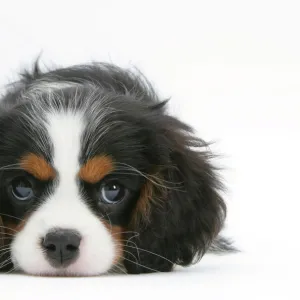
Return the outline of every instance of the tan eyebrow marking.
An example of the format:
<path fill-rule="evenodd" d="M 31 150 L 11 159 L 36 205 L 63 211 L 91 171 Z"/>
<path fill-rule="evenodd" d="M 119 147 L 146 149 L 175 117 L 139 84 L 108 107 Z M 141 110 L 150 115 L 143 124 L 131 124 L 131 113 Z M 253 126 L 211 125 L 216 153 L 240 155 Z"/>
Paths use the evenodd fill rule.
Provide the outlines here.
<path fill-rule="evenodd" d="M 85 163 L 81 168 L 78 175 L 83 180 L 89 183 L 93 184 L 98 182 L 102 179 L 109 173 L 113 170 L 113 162 L 112 160 L 109 156 L 103 155 L 99 156 L 97 156 L 92 158 Z"/>
<path fill-rule="evenodd" d="M 56 173 L 53 167 L 42 157 L 32 153 L 30 153 L 21 158 L 20 164 L 21 168 L 35 177 L 40 180 L 44 181 L 52 179 L 54 179 L 56 175 Z"/>

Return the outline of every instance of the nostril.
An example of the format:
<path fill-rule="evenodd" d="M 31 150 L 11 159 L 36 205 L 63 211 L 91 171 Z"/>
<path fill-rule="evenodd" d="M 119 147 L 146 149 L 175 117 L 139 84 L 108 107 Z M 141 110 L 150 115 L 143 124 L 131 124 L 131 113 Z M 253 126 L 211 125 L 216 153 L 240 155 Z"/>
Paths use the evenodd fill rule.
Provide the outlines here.
<path fill-rule="evenodd" d="M 66 250 L 67 250 L 71 252 L 79 251 L 78 250 L 78 246 L 72 245 L 73 244 L 69 244 L 66 246 Z"/>
<path fill-rule="evenodd" d="M 48 251 L 55 252 L 56 250 L 56 246 L 54 244 L 50 244 L 48 245 L 44 245 L 44 246 Z"/>
<path fill-rule="evenodd" d="M 56 245 L 52 243 L 49 242 L 47 238 L 43 238 L 41 241 L 41 245 L 42 245 L 44 249 L 50 252 L 55 252 L 56 250 Z"/>

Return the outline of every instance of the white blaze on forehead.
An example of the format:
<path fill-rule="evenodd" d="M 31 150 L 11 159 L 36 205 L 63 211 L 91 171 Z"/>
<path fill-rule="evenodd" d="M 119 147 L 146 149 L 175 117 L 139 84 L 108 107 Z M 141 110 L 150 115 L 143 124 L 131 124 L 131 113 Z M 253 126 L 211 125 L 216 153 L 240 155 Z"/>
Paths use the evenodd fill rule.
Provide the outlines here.
<path fill-rule="evenodd" d="M 112 266 L 116 251 L 116 247 L 111 235 L 99 218 L 95 216 L 85 203 L 80 193 L 77 181 L 77 175 L 80 167 L 79 163 L 79 159 L 81 148 L 81 139 L 84 128 L 83 116 L 79 113 L 62 111 L 63 112 L 52 112 L 47 114 L 47 130 L 53 150 L 53 163 L 58 175 L 57 182 L 54 187 L 52 192 L 29 218 L 23 230 L 18 233 L 12 245 L 12 256 L 17 265 L 26 272 L 37 274 L 57 274 L 59 271 L 52 268 L 46 259 L 39 245 L 40 240 L 51 230 L 58 227 L 78 231 L 82 238 L 79 257 L 74 264 L 70 265 L 65 271 L 70 274 L 82 274 L 91 275 L 105 272 Z"/>
<path fill-rule="evenodd" d="M 48 115 L 47 120 L 48 118 L 48 133 L 53 146 L 54 153 L 53 154 L 53 160 L 54 166 L 58 171 L 60 180 L 64 180 L 74 178 L 76 174 L 79 170 L 79 158 L 81 146 L 81 142 L 80 142 L 83 130 L 84 129 L 83 118 L 81 114 L 72 112 L 57 112 Z"/>

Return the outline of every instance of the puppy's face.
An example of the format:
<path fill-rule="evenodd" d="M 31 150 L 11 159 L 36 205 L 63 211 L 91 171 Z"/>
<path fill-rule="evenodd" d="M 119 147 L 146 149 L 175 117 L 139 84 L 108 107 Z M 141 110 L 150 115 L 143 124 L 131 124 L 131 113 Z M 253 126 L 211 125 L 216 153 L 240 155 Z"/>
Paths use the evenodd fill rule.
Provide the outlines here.
<path fill-rule="evenodd" d="M 205 152 L 196 152 L 188 148 L 202 142 L 189 138 L 185 133 L 188 127 L 166 114 L 148 93 L 141 96 L 148 98 L 148 103 L 138 100 L 136 95 L 104 87 L 106 78 L 99 86 L 68 81 L 53 80 L 53 75 L 41 82 L 31 77 L 30 82 L 23 82 L 23 89 L 10 94 L 4 99 L 0 119 L 0 189 L 0 213 L 5 231 L 2 235 L 3 249 L 10 249 L 1 255 L 8 254 L 7 259 L 0 259 L 0 268 L 12 262 L 15 268 L 33 274 L 66 275 L 97 275 L 119 267 L 122 262 L 128 272 L 135 273 L 172 270 L 173 264 L 189 264 L 195 256 L 201 256 L 221 228 L 225 207 L 217 192 L 219 186 Z M 91 74 L 102 73 L 101 68 Z M 76 76 L 84 75 L 82 70 Z M 124 74 L 125 85 L 128 77 Z"/>

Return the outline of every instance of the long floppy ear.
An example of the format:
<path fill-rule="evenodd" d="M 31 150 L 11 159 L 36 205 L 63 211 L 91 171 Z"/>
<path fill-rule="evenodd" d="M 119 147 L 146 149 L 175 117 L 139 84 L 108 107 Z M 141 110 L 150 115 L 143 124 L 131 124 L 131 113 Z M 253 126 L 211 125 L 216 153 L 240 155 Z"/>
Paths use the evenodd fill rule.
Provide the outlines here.
<path fill-rule="evenodd" d="M 132 221 L 128 229 L 136 233 L 128 239 L 124 249 L 124 265 L 129 273 L 145 273 L 157 271 L 171 271 L 175 264 L 185 266 L 200 259 L 212 244 L 222 227 L 226 214 L 226 206 L 219 193 L 222 186 L 210 161 L 212 157 L 211 153 L 207 151 L 206 143 L 194 137 L 190 128 L 173 117 L 164 116 L 164 121 L 161 127 L 155 135 L 156 141 L 152 143 L 159 145 L 160 156 L 164 156 L 163 168 L 156 173 L 148 176 L 148 180 L 143 189 L 132 217 Z"/>

